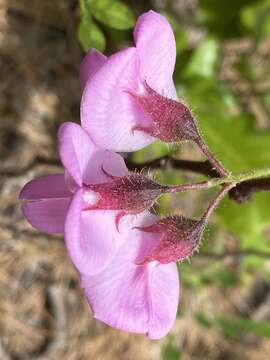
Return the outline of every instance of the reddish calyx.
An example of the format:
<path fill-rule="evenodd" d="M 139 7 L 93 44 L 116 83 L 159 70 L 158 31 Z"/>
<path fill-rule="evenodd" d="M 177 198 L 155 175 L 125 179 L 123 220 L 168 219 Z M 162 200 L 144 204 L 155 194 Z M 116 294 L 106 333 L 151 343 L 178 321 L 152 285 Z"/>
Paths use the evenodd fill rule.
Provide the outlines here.
<path fill-rule="evenodd" d="M 132 96 L 135 101 L 144 111 L 150 118 L 152 122 L 149 126 L 145 126 L 137 125 L 133 127 L 132 131 L 141 131 L 168 143 L 186 140 L 194 141 L 199 147 L 221 176 L 228 176 L 229 173 L 210 151 L 208 147 L 200 135 L 195 121 L 188 107 L 182 103 L 165 97 L 159 94 L 148 85 L 145 80 L 143 84 L 144 88 L 144 94 L 138 94 L 131 92 L 127 92 Z"/>
<path fill-rule="evenodd" d="M 117 226 L 122 216 L 129 214 L 137 214 L 151 207 L 160 195 L 166 191 L 168 187 L 158 184 L 151 179 L 141 174 L 133 173 L 123 177 L 115 177 L 107 174 L 112 180 L 106 183 L 92 184 L 84 184 L 84 193 L 83 197 L 84 203 L 84 210 L 118 210 L 119 212 L 116 217 L 116 222 Z"/>
<path fill-rule="evenodd" d="M 191 256 L 198 246 L 206 223 L 202 220 L 194 220 L 179 216 L 174 216 L 165 218 L 150 226 L 146 227 L 137 227 L 138 230 L 145 232 L 159 233 L 161 236 L 158 245 L 152 248 L 148 256 L 138 263 L 141 264 L 145 264 L 146 262 L 157 261 L 163 264 L 166 264 L 172 262 L 183 261 Z"/>
<path fill-rule="evenodd" d="M 128 92 L 134 99 L 137 104 L 149 115 L 153 122 L 149 127 L 145 127 L 137 125 L 131 130 L 136 131 L 142 131 L 165 142 L 176 142 L 184 140 L 191 140 L 196 141 L 200 136 L 198 132 L 197 127 L 190 111 L 185 105 L 180 102 L 167 98 L 159 94 L 148 85 L 146 81 L 143 82 L 145 93 L 142 95 Z"/>

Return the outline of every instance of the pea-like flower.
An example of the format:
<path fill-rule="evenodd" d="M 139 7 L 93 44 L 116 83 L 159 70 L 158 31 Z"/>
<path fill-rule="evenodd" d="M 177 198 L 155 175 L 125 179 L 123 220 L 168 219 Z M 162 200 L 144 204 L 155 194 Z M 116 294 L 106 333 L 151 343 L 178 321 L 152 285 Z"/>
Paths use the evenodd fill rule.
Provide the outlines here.
<path fill-rule="evenodd" d="M 89 51 L 82 63 L 80 71 L 81 86 L 84 89 L 81 102 L 81 123 L 96 144 L 100 147 L 115 151 L 133 151 L 143 148 L 158 139 L 169 143 L 173 143 L 188 140 L 196 143 L 221 176 L 227 176 L 228 172 L 223 166 L 213 155 L 201 136 L 192 113 L 186 105 L 178 100 L 172 77 L 174 69 L 176 56 L 176 48 L 173 30 L 165 17 L 150 10 L 138 18 L 134 31 L 135 46 L 124 49 L 107 58 L 95 49 Z"/>
<path fill-rule="evenodd" d="M 66 173 L 40 177 L 26 184 L 20 195 L 24 215 L 35 228 L 48 233 L 63 233 L 70 258 L 80 273 L 82 287 L 96 318 L 111 326 L 127 331 L 146 334 L 152 339 L 159 339 L 168 333 L 175 319 L 179 300 L 179 278 L 176 263 L 190 257 L 198 246 L 209 217 L 233 184 L 225 185 L 210 204 L 200 220 L 189 219 L 181 216 L 171 216 L 162 220 L 147 211 L 162 194 L 209 187 L 208 182 L 172 186 L 159 184 L 141 173 L 129 173 L 122 156 L 111 151 L 133 151 L 144 147 L 158 139 L 169 143 L 187 140 L 195 141 L 221 175 L 225 176 L 229 173 L 213 156 L 201 137 L 196 124 L 188 107 L 178 100 L 172 78 L 175 64 L 176 49 L 173 32 L 165 17 L 151 11 L 139 17 L 134 32 L 135 46 L 123 50 L 107 58 L 93 48 L 84 58 L 80 71 L 80 79 L 83 92 L 81 104 L 81 117 L 82 127 L 74 123 L 64 123 L 58 132 L 59 154 Z"/>
<path fill-rule="evenodd" d="M 81 104 L 81 119 L 82 125 L 89 133 L 94 142 L 101 147 L 115 151 L 132 151 L 142 148 L 155 141 L 155 134 L 149 130 L 155 127 L 151 114 L 138 104 L 138 99 L 142 97 L 148 97 L 148 88 L 168 98 L 178 100 L 172 78 L 175 64 L 176 53 L 175 38 L 171 27 L 165 17 L 152 11 L 139 16 L 134 32 L 135 47 L 126 48 L 114 54 L 108 58 L 94 50 L 88 53 L 81 66 L 81 84 L 84 89 Z"/>
<path fill-rule="evenodd" d="M 133 219 L 133 228 L 127 235 L 126 241 L 123 242 L 117 253 L 105 269 L 101 272 L 94 276 L 81 275 L 81 285 L 84 290 L 87 299 L 96 318 L 111 326 L 125 331 L 145 334 L 152 339 L 158 339 L 166 335 L 172 327 L 176 317 L 179 300 L 179 277 L 177 267 L 175 263 L 163 264 L 158 261 L 149 261 L 141 264 L 142 260 L 146 258 L 153 248 L 157 246 L 160 240 L 160 234 L 140 231 L 137 227 L 149 226 L 158 220 L 157 217 L 148 213 L 143 213 Z"/>
<path fill-rule="evenodd" d="M 41 177 L 28 183 L 21 192 L 20 199 L 24 201 L 22 208 L 25 216 L 32 225 L 42 231 L 49 233 L 65 233 L 65 241 L 71 258 L 79 271 L 86 273 L 96 272 L 106 264 L 116 251 L 122 240 L 122 234 L 129 228 L 121 226 L 121 219 L 128 214 L 135 215 L 150 208 L 162 193 L 184 191 L 190 185 L 182 185 L 174 187 L 159 184 L 140 173 L 129 173 L 122 157 L 107 150 L 100 149 L 94 145 L 87 133 L 78 125 L 74 123 L 64 123 L 59 130 L 59 152 L 62 163 L 65 169 L 65 174 L 58 174 Z"/>
<path fill-rule="evenodd" d="M 193 253 L 199 246 L 203 232 L 210 216 L 233 185 L 229 184 L 223 187 L 210 203 L 200 220 L 186 218 L 182 216 L 171 216 L 161 219 L 145 211 L 135 218 L 125 218 L 125 221 L 129 220 L 133 227 L 126 235 L 127 239 L 123 242 L 118 251 L 106 269 L 94 276 L 81 276 L 81 284 L 95 317 L 109 325 L 129 332 L 146 333 L 150 339 L 158 339 L 166 335 L 172 326 L 175 319 L 179 300 L 179 282 L 176 262 L 184 260 L 191 257 Z"/>
<path fill-rule="evenodd" d="M 177 261 L 182 261 L 190 257 L 198 245 L 205 225 L 204 221 L 187 219 L 182 217 L 170 217 L 162 219 L 145 212 L 133 220 L 133 226 L 119 250 L 106 269 L 94 276 L 81 276 L 81 284 L 94 315 L 98 319 L 113 327 L 130 332 L 145 333 L 150 339 L 158 339 L 166 335 L 173 325 L 176 316 L 179 299 L 179 277 L 176 264 Z"/>
<path fill-rule="evenodd" d="M 95 184 L 111 182 L 113 175 L 124 176 L 129 174 L 122 157 L 107 150 L 100 149 L 94 145 L 87 134 L 79 125 L 72 123 L 64 123 L 59 130 L 59 152 L 62 163 L 65 169 L 65 174 L 58 174 L 41 177 L 29 182 L 21 191 L 20 198 L 23 202 L 22 208 L 25 216 L 33 227 L 47 233 L 64 233 L 67 249 L 73 262 L 80 272 L 88 274 L 96 273 L 105 266 L 117 250 L 123 238 L 117 229 L 115 219 L 117 211 L 100 209 L 92 210 L 87 209 L 99 201 L 99 193 L 90 190 L 85 184 Z M 109 177 L 105 172 L 111 173 Z M 126 232 L 121 227 L 121 232 Z"/>

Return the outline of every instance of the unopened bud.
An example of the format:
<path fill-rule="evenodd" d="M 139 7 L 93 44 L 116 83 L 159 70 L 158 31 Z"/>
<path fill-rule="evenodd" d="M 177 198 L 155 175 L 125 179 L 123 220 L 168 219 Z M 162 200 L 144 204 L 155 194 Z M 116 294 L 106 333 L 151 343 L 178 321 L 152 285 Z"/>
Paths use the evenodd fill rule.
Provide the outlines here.
<path fill-rule="evenodd" d="M 187 106 L 180 102 L 165 97 L 159 94 L 148 85 L 146 81 L 144 81 L 145 94 L 142 95 L 133 93 L 129 93 L 135 100 L 150 117 L 153 122 L 152 126 L 147 127 L 135 126 L 133 130 L 143 131 L 154 137 L 166 142 L 176 142 L 184 140 L 195 140 L 200 137 L 194 120 L 190 111 Z"/>
<path fill-rule="evenodd" d="M 162 219 L 152 225 L 144 227 L 134 227 L 143 232 L 147 232 L 160 234 L 160 239 L 157 245 L 152 248 L 147 256 L 139 261 L 138 264 L 143 264 L 147 262 L 156 261 L 164 264 L 172 262 L 182 261 L 192 256 L 193 253 L 199 246 L 202 234 L 210 216 L 230 189 L 236 185 L 232 183 L 228 183 L 223 186 L 210 203 L 200 220 L 189 219 L 182 216 L 173 216 Z"/>
<path fill-rule="evenodd" d="M 135 101 L 151 119 L 152 123 L 147 126 L 137 125 L 133 127 L 132 131 L 142 131 L 165 142 L 171 143 L 186 140 L 194 141 L 200 148 L 221 176 L 228 176 L 229 173 L 210 151 L 199 133 L 195 120 L 187 106 L 180 102 L 165 97 L 159 94 L 144 81 L 143 85 L 144 87 L 144 94 L 137 94 L 129 91 L 128 93 L 132 96 Z"/>
<path fill-rule="evenodd" d="M 105 183 L 91 184 L 84 184 L 84 210 L 119 210 L 122 215 L 139 213 L 151 207 L 161 194 L 167 191 L 168 187 L 157 183 L 150 178 L 142 174 L 132 173 L 131 174 L 123 177 L 116 177 L 109 175 L 112 180 Z"/>
<path fill-rule="evenodd" d="M 182 261 L 192 256 L 193 252 L 198 246 L 206 223 L 202 220 L 196 220 L 190 219 L 180 216 L 174 216 L 165 218 L 150 226 L 136 228 L 144 232 L 149 232 L 161 234 L 159 243 L 150 252 L 140 263 L 141 264 L 152 261 L 157 261 L 164 264 L 172 262 Z"/>

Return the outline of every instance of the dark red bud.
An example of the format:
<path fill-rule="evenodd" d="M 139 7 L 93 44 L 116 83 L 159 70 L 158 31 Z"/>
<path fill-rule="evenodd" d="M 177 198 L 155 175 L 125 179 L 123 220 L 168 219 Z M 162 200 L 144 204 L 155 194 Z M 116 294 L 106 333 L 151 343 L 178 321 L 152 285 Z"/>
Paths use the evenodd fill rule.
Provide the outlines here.
<path fill-rule="evenodd" d="M 202 234 L 210 216 L 230 189 L 236 185 L 232 183 L 228 183 L 223 186 L 210 203 L 200 220 L 189 219 L 182 216 L 173 216 L 162 219 L 152 225 L 145 227 L 134 227 L 142 231 L 160 234 L 160 239 L 158 245 L 152 248 L 147 256 L 137 264 L 144 264 L 145 262 L 156 261 L 164 264 L 178 261 L 182 261 L 192 256 L 193 252 L 198 248 Z"/>
<path fill-rule="evenodd" d="M 177 142 L 183 140 L 191 140 L 196 141 L 200 136 L 198 132 L 197 127 L 190 111 L 187 106 L 182 103 L 165 97 L 159 94 L 148 85 L 146 81 L 144 81 L 145 94 L 140 95 L 129 92 L 131 96 L 135 99 L 136 103 L 149 115 L 153 122 L 152 126 L 147 127 L 135 126 L 133 130 L 143 131 L 154 137 L 166 142 Z"/>
<path fill-rule="evenodd" d="M 84 193 L 83 197 L 84 201 L 84 210 L 119 210 L 120 212 L 117 218 L 117 223 L 124 214 L 134 214 L 139 213 L 151 207 L 160 195 L 166 191 L 168 187 L 157 183 L 150 178 L 138 173 L 130 173 L 132 174 L 122 177 L 118 177 L 110 176 L 112 180 L 105 183 L 84 185 Z"/>
<path fill-rule="evenodd" d="M 165 218 L 150 226 L 136 228 L 144 232 L 161 233 L 160 241 L 156 247 L 152 248 L 148 256 L 138 263 L 143 264 L 152 261 L 157 261 L 164 264 L 172 262 L 182 261 L 190 257 L 199 245 L 200 240 L 206 223 L 202 220 L 194 220 L 179 216 L 174 216 Z"/>
<path fill-rule="evenodd" d="M 229 173 L 210 151 L 200 135 L 194 118 L 187 106 L 180 102 L 165 97 L 159 94 L 148 85 L 146 81 L 142 84 L 144 85 L 145 93 L 141 95 L 132 92 L 128 92 L 139 106 L 148 114 L 152 122 L 148 127 L 137 125 L 133 127 L 132 131 L 142 131 L 165 142 L 171 143 L 172 142 L 178 142 L 184 140 L 188 140 L 196 142 L 208 159 L 221 176 L 228 176 Z"/>

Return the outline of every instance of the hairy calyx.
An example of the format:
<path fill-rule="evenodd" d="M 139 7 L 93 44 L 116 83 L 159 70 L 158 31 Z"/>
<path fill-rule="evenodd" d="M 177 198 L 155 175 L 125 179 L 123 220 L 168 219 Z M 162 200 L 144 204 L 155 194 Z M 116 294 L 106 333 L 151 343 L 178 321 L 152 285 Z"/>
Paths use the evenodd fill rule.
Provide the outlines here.
<path fill-rule="evenodd" d="M 99 209 L 108 210 L 119 210 L 128 213 L 138 213 L 143 211 L 153 205 L 153 204 L 160 195 L 166 191 L 168 187 L 157 183 L 150 178 L 145 176 L 142 174 L 133 173 L 123 177 L 116 177 L 109 175 L 112 181 L 96 184 L 84 184 L 84 200 L 85 204 L 84 209 L 99 210 Z"/>
<path fill-rule="evenodd" d="M 229 173 L 217 159 L 213 155 L 204 141 L 200 134 L 194 118 L 186 105 L 181 102 L 165 97 L 159 94 L 144 81 L 143 84 L 144 90 L 144 94 L 138 94 L 128 91 L 130 95 L 135 101 L 151 119 L 152 123 L 147 126 L 143 126 L 139 124 L 133 127 L 132 131 L 141 131 L 168 143 L 177 142 L 188 140 L 196 143 L 221 176 L 228 176 Z"/>
<path fill-rule="evenodd" d="M 143 232 L 147 232 L 160 234 L 160 239 L 157 245 L 152 248 L 147 256 L 143 259 L 139 260 L 138 264 L 142 264 L 153 261 L 157 261 L 163 264 L 173 262 L 182 261 L 192 256 L 193 252 L 198 248 L 202 235 L 210 216 L 230 189 L 235 185 L 233 184 L 225 184 L 212 200 L 205 211 L 201 219 L 197 220 L 186 218 L 182 216 L 171 216 L 160 220 L 152 225 L 144 227 L 134 227 Z"/>
<path fill-rule="evenodd" d="M 192 256 L 193 252 L 198 246 L 206 223 L 202 220 L 196 220 L 190 219 L 180 216 L 173 216 L 162 219 L 153 225 L 146 227 L 137 227 L 140 231 L 160 234 L 160 240 L 157 246 L 153 247 L 147 257 L 138 262 L 143 265 L 146 262 L 157 261 L 164 264 L 172 262 L 182 261 Z"/>
<path fill-rule="evenodd" d="M 196 141 L 196 139 L 200 137 L 194 120 L 190 111 L 187 106 L 182 103 L 165 97 L 159 94 L 148 85 L 146 81 L 143 82 L 144 90 L 144 94 L 141 95 L 130 92 L 129 93 L 134 99 L 137 104 L 149 115 L 153 123 L 152 126 L 147 127 L 139 126 L 135 126 L 133 130 L 143 131 L 154 137 L 166 142 L 178 142 L 182 140 L 191 140 Z"/>

